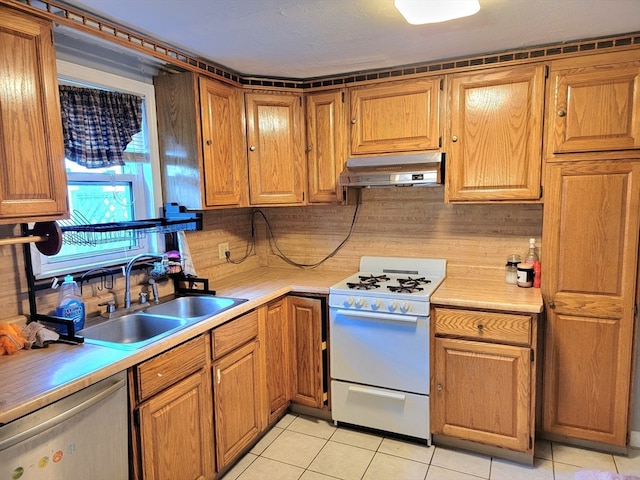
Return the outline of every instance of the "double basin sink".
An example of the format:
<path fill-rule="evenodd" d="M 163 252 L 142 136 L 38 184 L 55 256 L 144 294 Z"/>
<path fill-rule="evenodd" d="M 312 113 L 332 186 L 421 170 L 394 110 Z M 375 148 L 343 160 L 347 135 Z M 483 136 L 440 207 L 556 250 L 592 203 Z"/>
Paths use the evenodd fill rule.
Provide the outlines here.
<path fill-rule="evenodd" d="M 248 300 L 244 299 L 201 295 L 178 297 L 161 304 L 149 306 L 140 311 L 126 314 L 83 329 L 77 333 L 84 336 L 87 343 L 95 344 L 128 350 L 140 348 L 178 331 L 229 309 Z"/>

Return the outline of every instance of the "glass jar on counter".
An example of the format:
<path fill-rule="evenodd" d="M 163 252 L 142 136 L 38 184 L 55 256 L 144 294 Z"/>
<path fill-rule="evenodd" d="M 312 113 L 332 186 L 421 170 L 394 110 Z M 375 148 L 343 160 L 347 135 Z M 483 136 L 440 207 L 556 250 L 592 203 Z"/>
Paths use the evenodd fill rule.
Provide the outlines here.
<path fill-rule="evenodd" d="M 517 265 L 522 262 L 520 256 L 516 254 L 513 254 L 508 256 L 505 268 L 505 279 L 506 283 L 511 284 L 517 284 L 518 276 Z"/>

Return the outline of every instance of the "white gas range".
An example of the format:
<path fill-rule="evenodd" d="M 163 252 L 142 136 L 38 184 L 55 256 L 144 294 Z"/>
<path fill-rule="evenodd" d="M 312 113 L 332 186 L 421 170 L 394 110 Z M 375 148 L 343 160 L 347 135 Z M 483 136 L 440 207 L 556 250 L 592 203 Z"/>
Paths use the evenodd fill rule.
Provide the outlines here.
<path fill-rule="evenodd" d="M 330 316 L 330 348 L 332 415 L 334 422 L 340 422 L 392 432 L 425 440 L 430 444 L 429 411 L 429 318 L 430 296 L 446 276 L 446 259 L 431 259 L 365 256 L 361 258 L 360 271 L 331 287 L 329 296 Z"/>

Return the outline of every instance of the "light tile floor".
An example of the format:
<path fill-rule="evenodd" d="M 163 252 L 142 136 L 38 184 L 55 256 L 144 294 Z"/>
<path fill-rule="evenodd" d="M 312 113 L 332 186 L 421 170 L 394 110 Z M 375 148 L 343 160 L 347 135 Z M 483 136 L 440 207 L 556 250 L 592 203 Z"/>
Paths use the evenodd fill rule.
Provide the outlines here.
<path fill-rule="evenodd" d="M 223 480 L 475 480 L 575 480 L 577 472 L 594 471 L 617 472 L 621 474 L 640 476 L 640 450 L 635 450 L 627 457 L 596 452 L 545 441 L 536 442 L 534 467 L 529 467 L 492 457 L 441 447 L 423 445 L 335 426 L 329 421 L 291 414 L 286 415 L 224 476 Z"/>

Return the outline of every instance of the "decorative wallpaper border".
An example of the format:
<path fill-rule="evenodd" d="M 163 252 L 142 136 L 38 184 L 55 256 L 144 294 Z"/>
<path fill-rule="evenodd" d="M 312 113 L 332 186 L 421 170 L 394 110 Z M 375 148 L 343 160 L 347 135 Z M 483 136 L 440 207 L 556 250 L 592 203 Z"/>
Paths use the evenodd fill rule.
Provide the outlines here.
<path fill-rule="evenodd" d="M 238 73 L 226 67 L 195 57 L 172 46 L 129 30 L 116 24 L 52 0 L 0 0 L 0 4 L 5 4 L 13 7 L 86 32 L 117 43 L 178 67 L 242 86 L 296 89 L 300 90 L 349 85 L 375 80 L 399 78 L 419 74 L 449 71 L 498 64 L 539 60 L 549 57 L 560 57 L 578 53 L 617 50 L 640 45 L 640 32 L 636 32 L 608 37 L 581 40 L 489 54 L 410 65 L 305 79 L 270 78 Z"/>

